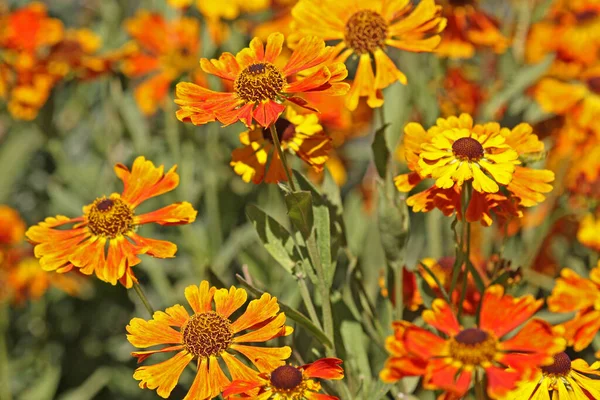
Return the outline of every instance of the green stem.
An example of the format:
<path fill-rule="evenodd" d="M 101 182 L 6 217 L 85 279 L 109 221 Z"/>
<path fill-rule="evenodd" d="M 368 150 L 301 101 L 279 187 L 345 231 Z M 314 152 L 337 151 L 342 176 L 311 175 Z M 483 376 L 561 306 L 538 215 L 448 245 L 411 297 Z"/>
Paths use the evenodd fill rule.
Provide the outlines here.
<path fill-rule="evenodd" d="M 8 332 L 8 321 L 9 317 L 8 312 L 8 304 L 5 302 L 0 302 L 0 399 L 5 400 L 12 400 L 12 395 L 10 387 L 10 372 L 7 343 L 6 339 Z"/>
<path fill-rule="evenodd" d="M 474 386 L 475 390 L 476 399 L 479 400 L 486 400 L 488 399 L 485 388 L 485 383 L 479 371 L 476 371 L 476 381 Z"/>
<path fill-rule="evenodd" d="M 141 287 L 138 282 L 133 282 L 133 287 L 136 293 L 141 300 L 151 317 L 153 316 L 154 312 L 154 310 L 150 304 Z"/>
<path fill-rule="evenodd" d="M 394 275 L 394 286 L 395 306 L 396 320 L 403 320 L 403 310 L 404 306 L 403 301 L 403 266 L 401 262 L 397 262 L 393 267 Z"/>
<path fill-rule="evenodd" d="M 271 133 L 272 140 L 278 154 L 283 164 L 287 179 L 292 192 L 296 192 L 296 190 L 287 161 L 286 156 L 281 147 L 278 135 L 275 124 L 271 124 L 269 128 Z"/>

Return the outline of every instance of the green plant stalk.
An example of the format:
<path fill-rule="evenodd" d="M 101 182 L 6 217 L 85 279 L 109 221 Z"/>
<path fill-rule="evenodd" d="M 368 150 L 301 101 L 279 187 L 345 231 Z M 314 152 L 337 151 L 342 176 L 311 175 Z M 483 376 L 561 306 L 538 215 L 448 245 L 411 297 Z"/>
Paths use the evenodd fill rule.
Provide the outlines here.
<path fill-rule="evenodd" d="M 10 371 L 6 338 L 8 329 L 8 304 L 5 302 L 0 302 L 0 399 L 5 400 L 12 400 L 12 395 L 10 387 Z"/>
<path fill-rule="evenodd" d="M 393 267 L 394 275 L 394 284 L 395 306 L 395 314 L 396 320 L 403 320 L 403 310 L 404 306 L 403 301 L 403 261 L 398 261 L 394 263 Z"/>
<path fill-rule="evenodd" d="M 326 350 L 327 357 L 335 357 L 335 350 L 333 317 L 330 298 L 329 290 L 325 282 L 325 274 L 322 266 L 318 249 L 314 235 L 310 235 L 306 241 L 307 249 L 310 258 L 316 271 L 318 279 L 318 285 L 321 297 L 322 305 L 322 315 L 324 331 L 327 336 L 333 344 L 332 348 Z"/>
<path fill-rule="evenodd" d="M 298 277 L 297 280 L 300 291 L 301 296 L 306 307 L 311 320 L 319 329 L 323 329 L 314 305 L 310 296 L 310 292 L 306 283 L 305 277 Z"/>
<path fill-rule="evenodd" d="M 145 295 L 139 283 L 135 282 L 134 281 L 133 286 L 133 287 L 136 293 L 141 300 L 151 317 L 153 316 L 154 312 L 154 310 L 151 305 L 149 301 Z"/>
<path fill-rule="evenodd" d="M 296 191 L 295 185 L 293 180 L 291 174 L 287 161 L 286 156 L 281 147 L 281 146 L 275 124 L 271 124 L 269 127 L 273 143 L 280 158 L 284 166 L 285 173 L 288 180 L 288 183 L 293 193 Z"/>
<path fill-rule="evenodd" d="M 474 386 L 476 398 L 478 400 L 488 400 L 488 398 L 486 392 L 484 380 L 481 375 L 480 371 L 476 371 L 476 381 Z"/>
<path fill-rule="evenodd" d="M 314 234 L 309 234 L 306 240 L 306 245 L 310 260 L 317 273 L 319 290 L 322 298 L 322 315 L 324 331 L 329 340 L 334 344 L 332 348 L 326 348 L 327 357 L 335 357 L 335 351 L 333 317 L 328 287 L 325 282 L 325 274 L 321 262 Z M 271 124 L 269 127 L 274 146 L 283 164 L 288 182 L 293 195 L 296 189 L 287 161 L 286 156 L 281 147 L 275 124 Z"/>

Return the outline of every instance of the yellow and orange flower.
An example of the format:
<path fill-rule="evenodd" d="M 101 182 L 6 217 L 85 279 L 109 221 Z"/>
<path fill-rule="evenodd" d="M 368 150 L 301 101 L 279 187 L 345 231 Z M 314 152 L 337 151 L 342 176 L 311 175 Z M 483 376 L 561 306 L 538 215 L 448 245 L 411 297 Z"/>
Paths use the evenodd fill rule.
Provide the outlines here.
<path fill-rule="evenodd" d="M 224 22 L 235 20 L 243 14 L 254 13 L 270 9 L 272 5 L 270 0 L 226 0 L 222 1 L 182 0 L 166 0 L 172 7 L 180 9 L 186 8 L 195 3 L 196 7 L 205 19 L 212 40 L 218 45 L 222 44 L 227 38 L 230 32 L 229 26 Z"/>
<path fill-rule="evenodd" d="M 321 389 L 321 384 L 313 379 L 325 379 L 336 380 L 343 379 L 344 372 L 341 366 L 342 360 L 335 358 L 323 358 L 312 363 L 298 367 L 287 365 L 280 366 L 267 372 L 261 373 L 255 381 L 236 380 L 231 383 L 223 393 L 223 398 L 251 398 L 259 400 L 266 400 L 270 399 L 279 400 L 306 399 L 311 400 L 338 400 L 338 397 L 318 393 Z"/>
<path fill-rule="evenodd" d="M 123 50 L 125 54 L 122 69 L 126 75 L 135 78 L 148 77 L 135 88 L 135 98 L 142 112 L 147 115 L 151 115 L 155 113 L 159 106 L 167 100 L 170 84 L 182 74 L 193 71 L 197 66 L 200 49 L 200 25 L 197 19 L 184 17 L 168 22 L 161 14 L 140 10 L 134 17 L 125 21 L 125 29 L 134 40 L 126 45 Z"/>
<path fill-rule="evenodd" d="M 358 0 L 340 2 L 335 0 L 300 0 L 292 10 L 295 34 L 291 38 L 292 42 L 306 35 L 316 35 L 327 41 L 341 41 L 335 46 L 335 60 L 345 62 L 353 54 L 359 57 L 358 65 L 352 87 L 346 100 L 347 107 L 352 110 L 356 109 L 360 97 L 366 96 L 369 107 L 380 107 L 384 104 L 381 90 L 398 81 L 406 85 L 407 79 L 386 53 L 385 47 L 389 46 L 412 52 L 432 52 L 440 42 L 440 34 L 446 26 L 446 21 L 441 15 L 441 7 L 436 5 L 434 0 L 423 0 L 415 7 L 410 0 L 393 1 L 379 0 L 366 2 Z M 375 62 L 375 73 L 372 66 L 373 58 Z"/>
<path fill-rule="evenodd" d="M 274 123 L 285 109 L 287 101 L 310 109 L 305 100 L 295 95 L 307 92 L 319 92 L 334 95 L 343 95 L 347 93 L 349 85 L 341 81 L 348 75 L 345 65 L 339 62 L 328 62 L 334 49 L 325 45 L 324 41 L 317 37 L 306 37 L 302 39 L 285 64 L 281 66 L 278 57 L 282 50 L 284 38 L 281 33 L 273 33 L 268 38 L 266 48 L 260 39 L 254 38 L 250 43 L 250 47 L 243 49 L 235 56 L 230 53 L 223 53 L 219 59 L 201 59 L 201 66 L 204 71 L 233 83 L 233 92 L 215 92 L 193 83 L 182 82 L 177 85 L 177 98 L 175 102 L 181 107 L 177 112 L 177 118 L 181 121 L 200 125 L 217 120 L 226 125 L 241 121 L 250 128 L 254 120 L 263 127 L 267 127 Z M 309 71 L 308 75 L 300 78 L 297 74 Z"/>
<path fill-rule="evenodd" d="M 271 134 L 270 129 L 256 126 L 251 129 L 241 133 L 239 137 L 244 147 L 233 150 L 230 164 L 234 170 L 246 182 L 262 183 L 263 179 L 267 183 L 275 183 L 287 180 L 284 164 L 275 149 Z M 281 117 L 274 123 L 283 151 L 291 151 L 314 170 L 320 172 L 328 158 L 328 154 L 332 147 L 330 138 L 324 132 L 322 127 L 319 123 L 317 114 L 298 114 L 293 108 L 288 107 L 285 118 Z"/>
<path fill-rule="evenodd" d="M 509 40 L 501 33 L 498 21 L 493 17 L 489 15 L 480 8 L 478 4 L 478 0 L 442 0 L 443 16 L 447 19 L 448 23 L 440 44 L 436 50 L 437 54 L 443 57 L 460 58 L 470 58 L 474 56 L 476 49 L 483 48 L 489 48 L 497 53 L 501 53 L 505 51 L 509 44 Z"/>
<path fill-rule="evenodd" d="M 291 334 L 293 329 L 285 325 L 286 318 L 284 313 L 280 313 L 277 299 L 266 293 L 259 299 L 251 301 L 244 312 L 236 320 L 230 317 L 246 303 L 247 292 L 232 286 L 229 290 L 210 287 L 208 281 L 202 281 L 199 286 L 192 285 L 185 288 L 185 296 L 194 313 L 190 316 L 186 308 L 178 304 L 161 311 L 157 311 L 150 321 L 135 317 L 127 327 L 129 342 L 136 347 L 145 348 L 163 345 L 169 346 L 154 350 L 138 351 L 132 353 L 140 363 L 155 353 L 177 352 L 174 356 L 158 364 L 138 367 L 133 376 L 142 388 L 156 389 L 159 396 L 168 398 L 184 369 L 192 360 L 196 360 L 197 366 L 196 376 L 184 400 L 201 399 L 211 399 L 217 397 L 231 381 L 224 373 L 219 362 L 224 361 L 232 380 L 257 381 L 261 372 L 272 371 L 281 366 L 291 354 L 290 347 L 261 347 L 253 345 Z M 240 355 L 246 357 L 259 371 L 249 367 L 239 360 Z"/>
<path fill-rule="evenodd" d="M 4 56 L 12 59 L 11 64 L 15 66 L 18 70 L 23 69 L 30 69 L 34 66 L 39 55 L 39 51 L 55 44 L 62 40 L 64 32 L 64 27 L 60 20 L 48 17 L 46 6 L 40 2 L 31 2 L 31 3 L 11 13 L 0 17 L 0 47 L 9 54 Z"/>
<path fill-rule="evenodd" d="M 17 244 L 23 240 L 26 227 L 25 223 L 22 219 L 18 211 L 6 205 L 0 205 L 0 247 L 11 246 Z"/>
<path fill-rule="evenodd" d="M 38 260 L 31 256 L 26 256 L 14 264 L 1 266 L 6 269 L 6 283 L 8 287 L 10 300 L 15 304 L 22 305 L 27 299 L 36 300 L 42 297 L 50 287 L 54 287 L 66 293 L 71 296 L 79 296 L 85 288 L 85 282 L 82 276 L 77 276 L 75 271 L 65 274 L 43 271 Z"/>
<path fill-rule="evenodd" d="M 579 359 L 572 361 L 566 353 L 562 352 L 555 355 L 553 364 L 546 366 L 540 368 L 530 380 L 519 385 L 519 388 L 505 397 L 506 400 L 514 400 L 529 399 L 540 400 L 544 399 L 561 400 L 595 400 L 600 398 L 600 381 L 596 378 L 600 376 L 600 362 L 596 362 L 590 365 L 583 359 Z"/>
<path fill-rule="evenodd" d="M 494 399 L 502 398 L 510 391 L 515 389 L 518 382 L 529 377 L 536 368 L 554 363 L 553 356 L 565 349 L 565 340 L 559 335 L 561 329 L 552 327 L 546 321 L 530 318 L 542 306 L 543 300 L 536 300 L 532 295 L 516 298 L 505 294 L 501 285 L 493 285 L 486 290 L 482 300 L 478 327 L 465 328 L 460 325 L 450 306 L 441 299 L 434 300 L 431 310 L 424 311 L 422 317 L 427 324 L 443 333 L 441 337 L 428 330 L 404 321 L 394 323 L 394 335 L 387 339 L 386 346 L 391 355 L 380 374 L 382 381 L 392 383 L 406 376 L 424 376 L 423 384 L 426 389 L 442 389 L 457 397 L 464 396 L 469 389 L 475 374 L 485 373 L 487 395 Z M 504 338 L 523 323 L 523 327 L 512 337 Z"/>
<path fill-rule="evenodd" d="M 600 261 L 597 266 L 591 270 L 588 279 L 582 277 L 574 271 L 568 268 L 562 270 L 559 278 L 556 279 L 556 285 L 547 301 L 550 311 L 555 312 L 577 312 L 573 319 L 564 323 L 565 331 L 565 336 L 568 341 L 568 345 L 573 346 L 574 350 L 578 352 L 588 347 L 596 334 L 600 329 Z"/>
<path fill-rule="evenodd" d="M 544 145 L 533 132 L 530 125 L 523 123 L 512 129 L 502 128 L 497 123 L 475 124 L 469 114 L 461 114 L 460 117 L 439 118 L 435 126 L 426 131 L 419 123 L 409 123 L 405 128 L 404 144 L 406 161 L 411 173 L 400 175 L 395 178 L 396 187 L 403 192 L 411 191 L 422 179 L 431 178 L 436 180 L 432 187 L 407 199 L 407 203 L 416 212 L 423 211 L 427 212 L 436 207 L 447 215 L 461 211 L 460 200 L 463 183 L 470 181 L 473 191 L 467 210 L 467 222 L 480 221 L 485 225 L 490 225 L 492 220 L 489 212 L 493 210 L 500 215 L 522 216 L 518 207 L 532 207 L 545 199 L 544 193 L 548 192 L 553 188 L 550 184 L 554 179 L 553 171 L 546 170 L 537 170 L 520 166 L 522 162 L 538 156 L 544 151 Z M 509 196 L 500 191 L 500 187 L 506 188 Z"/>
<path fill-rule="evenodd" d="M 577 234 L 577 238 L 579 242 L 593 250 L 600 252 L 600 219 L 598 216 L 600 212 L 594 213 L 589 213 L 584 216 L 580 222 L 579 227 Z"/>
<path fill-rule="evenodd" d="M 47 271 L 67 272 L 74 268 L 87 275 L 95 273 L 98 278 L 114 285 L 119 281 L 129 289 L 137 280 L 131 268 L 141 262 L 137 255 L 146 254 L 160 258 L 174 257 L 178 247 L 171 242 L 142 237 L 137 232 L 137 226 L 149 223 L 157 223 L 161 225 L 174 225 L 187 224 L 194 221 L 197 213 L 189 202 L 175 203 L 152 212 L 136 215 L 134 210 L 145 200 L 170 191 L 178 186 L 179 178 L 175 166 L 165 173 L 163 166 L 155 167 L 153 163 L 141 156 L 135 159 L 131 172 L 124 164 L 115 164 L 115 172 L 124 185 L 123 192 L 97 198 L 93 203 L 83 207 L 83 216 L 71 218 L 61 215 L 46 218 L 44 222 L 30 228 L 26 233 L 27 238 L 35 245 L 35 254 L 40 260 L 41 267 Z"/>
<path fill-rule="evenodd" d="M 596 0 L 574 0 L 572 1 L 554 1 L 549 14 L 546 19 L 532 25 L 526 45 L 526 60 L 531 63 L 537 63 L 550 54 L 554 54 L 555 58 L 547 75 L 561 79 L 572 79 L 579 75 L 581 71 L 598 62 L 598 53 L 600 49 L 600 6 Z"/>
<path fill-rule="evenodd" d="M 476 115 L 480 107 L 488 95 L 479 84 L 472 79 L 464 68 L 449 68 L 446 73 L 441 86 L 443 88 L 438 93 L 438 99 L 442 115 L 446 117 L 462 113 L 466 113 L 470 115 Z"/>
<path fill-rule="evenodd" d="M 564 81 L 553 78 L 545 78 L 535 87 L 534 97 L 544 111 L 567 116 L 572 120 L 578 130 L 584 131 L 589 130 L 600 140 L 600 121 L 598 117 L 600 114 L 600 63 L 581 73 L 579 81 Z"/>

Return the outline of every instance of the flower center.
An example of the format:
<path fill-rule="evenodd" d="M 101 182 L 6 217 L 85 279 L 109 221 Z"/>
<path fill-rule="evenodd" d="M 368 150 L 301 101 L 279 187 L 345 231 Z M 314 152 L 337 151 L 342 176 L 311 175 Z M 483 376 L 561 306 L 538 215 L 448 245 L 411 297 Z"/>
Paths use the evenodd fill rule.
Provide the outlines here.
<path fill-rule="evenodd" d="M 104 197 L 96 199 L 91 205 L 87 216 L 88 222 L 88 227 L 94 235 L 105 236 L 112 238 L 125 233 L 132 229 L 133 225 L 133 212 L 130 206 L 124 203 L 121 199 L 117 198 L 113 199 Z"/>
<path fill-rule="evenodd" d="M 379 48 L 384 46 L 388 31 L 388 25 L 385 19 L 379 14 L 370 10 L 361 10 L 352 15 L 348 20 L 345 27 L 345 40 L 352 49 L 358 54 L 372 53 Z"/>
<path fill-rule="evenodd" d="M 455 141 L 452 145 L 452 150 L 455 156 L 461 160 L 465 160 L 476 161 L 483 157 L 484 153 L 484 149 L 480 142 L 475 139 L 468 137 L 464 137 Z"/>
<path fill-rule="evenodd" d="M 464 364 L 473 365 L 481 365 L 482 363 L 492 361 L 496 353 L 496 348 L 497 342 L 495 338 L 484 331 L 477 328 L 469 328 L 460 332 L 450 340 L 450 356 Z"/>
<path fill-rule="evenodd" d="M 234 89 L 240 99 L 248 103 L 256 103 L 267 100 L 276 100 L 281 90 L 284 86 L 286 81 L 280 70 L 275 66 L 267 62 L 263 62 L 250 65 L 243 70 L 236 79 L 234 83 Z"/>
<path fill-rule="evenodd" d="M 292 366 L 288 365 L 284 365 L 277 368 L 271 373 L 270 380 L 271 386 L 283 390 L 291 390 L 295 388 L 300 385 L 303 379 L 302 372 L 298 369 Z"/>
<path fill-rule="evenodd" d="M 230 321 L 213 311 L 203 313 L 193 314 L 182 329 L 183 341 L 186 350 L 198 357 L 218 356 L 222 352 L 228 348 L 233 339 L 233 332 Z"/>
<path fill-rule="evenodd" d="M 279 140 L 282 142 L 291 140 L 295 133 L 295 125 L 291 123 L 291 122 L 284 118 L 280 118 L 276 121 L 275 126 Z M 271 133 L 269 128 L 262 128 L 262 134 L 264 139 L 272 142 L 272 138 Z"/>
<path fill-rule="evenodd" d="M 594 77 L 587 80 L 587 85 L 589 89 L 590 90 L 595 93 L 600 95 L 600 77 Z"/>
<path fill-rule="evenodd" d="M 597 12 L 593 10 L 587 10 L 577 13 L 575 16 L 576 21 L 579 23 L 585 23 L 594 19 L 597 17 Z"/>
<path fill-rule="evenodd" d="M 554 356 L 554 363 L 548 366 L 541 367 L 541 369 L 544 374 L 551 375 L 566 376 L 571 370 L 571 360 L 569 356 L 565 352 L 561 352 Z"/>

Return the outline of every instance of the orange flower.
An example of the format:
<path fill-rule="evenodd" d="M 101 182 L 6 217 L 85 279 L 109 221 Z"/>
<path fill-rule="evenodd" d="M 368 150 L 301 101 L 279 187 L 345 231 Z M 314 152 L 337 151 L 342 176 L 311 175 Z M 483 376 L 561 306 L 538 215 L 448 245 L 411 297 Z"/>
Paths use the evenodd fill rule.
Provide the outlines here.
<path fill-rule="evenodd" d="M 73 272 L 66 274 L 59 274 L 52 272 L 48 272 L 41 269 L 39 261 L 33 257 L 25 257 L 13 265 L 4 265 L 7 275 L 6 280 L 12 302 L 18 305 L 23 304 L 27 299 L 36 300 L 43 296 L 50 287 L 55 287 L 72 296 L 76 296 L 80 294 L 84 288 L 85 282 Z"/>
<path fill-rule="evenodd" d="M 48 17 L 46 6 L 40 2 L 33 2 L 7 15 L 0 17 L 0 47 L 10 52 L 14 50 L 16 59 L 12 64 L 18 69 L 28 69 L 33 66 L 38 55 L 37 52 L 42 48 L 56 44 L 62 39 L 64 30 L 62 22 L 60 20 Z"/>
<path fill-rule="evenodd" d="M 446 72 L 442 85 L 442 89 L 438 95 L 438 99 L 441 111 L 444 116 L 449 116 L 458 114 L 463 112 L 472 115 L 477 114 L 480 106 L 482 105 L 487 95 L 477 82 L 471 80 L 464 68 L 449 68 Z"/>
<path fill-rule="evenodd" d="M 149 223 L 157 223 L 161 225 L 172 225 L 187 224 L 194 221 L 197 213 L 188 202 L 175 203 L 152 212 L 135 216 L 135 209 L 145 200 L 173 190 L 180 181 L 175 166 L 165 173 L 162 166 L 156 168 L 153 163 L 141 156 L 135 159 L 131 172 L 124 164 L 115 164 L 115 172 L 124 185 L 122 194 L 114 193 L 108 197 L 102 196 L 83 208 L 83 217 L 69 218 L 62 215 L 51 217 L 26 231 L 26 236 L 35 245 L 35 255 L 39 258 L 41 267 L 47 271 L 67 272 L 76 267 L 84 274 L 91 275 L 94 271 L 99 279 L 115 285 L 118 279 L 125 287 L 130 288 L 137 280 L 131 268 L 141 262 L 137 255 L 146 254 L 160 258 L 174 257 L 178 246 L 170 242 L 142 237 L 137 232 L 137 226 Z M 65 229 L 65 225 L 73 224 L 71 228 Z"/>
<path fill-rule="evenodd" d="M 18 211 L 6 205 L 0 205 L 0 247 L 15 245 L 23 240 L 26 226 L 19 214 Z"/>
<path fill-rule="evenodd" d="M 579 242 L 588 247 L 596 251 L 600 252 L 600 219 L 598 216 L 600 213 L 592 214 L 594 213 L 589 213 L 584 216 L 580 223 L 579 228 L 577 234 L 577 238 Z"/>
<path fill-rule="evenodd" d="M 434 300 L 431 310 L 424 311 L 422 317 L 427 324 L 443 333 L 444 336 L 438 336 L 430 331 L 403 321 L 394 323 L 395 335 L 387 339 L 387 347 L 391 354 L 380 375 L 385 382 L 394 382 L 405 376 L 423 376 L 425 389 L 442 389 L 457 397 L 464 396 L 468 391 L 475 374 L 485 373 L 487 394 L 494 399 L 503 398 L 510 390 L 514 390 L 518 382 L 529 377 L 532 371 L 540 366 L 553 364 L 553 355 L 564 350 L 566 341 L 559 336 L 561 328 L 553 328 L 545 321 L 531 318 L 544 302 L 529 295 L 519 298 L 504 294 L 504 289 L 499 285 L 493 285 L 487 289 L 482 300 L 478 327 L 465 328 L 459 324 L 450 306 L 441 299 Z M 509 339 L 504 338 L 524 322 L 523 328 Z"/>
<path fill-rule="evenodd" d="M 44 106 L 50 95 L 52 89 L 57 79 L 45 71 L 35 72 L 31 73 L 20 73 L 17 83 L 10 93 L 7 107 L 9 112 L 15 119 L 29 121 L 36 118 L 40 109 Z"/>
<path fill-rule="evenodd" d="M 550 311 L 555 312 L 577 312 L 573 319 L 564 323 L 565 333 L 569 346 L 573 346 L 574 350 L 578 352 L 583 350 L 589 346 L 597 332 L 600 330 L 600 261 L 597 266 L 590 271 L 589 279 L 583 278 L 574 271 L 568 268 L 563 269 L 559 278 L 556 279 L 556 285 L 547 301 Z"/>
<path fill-rule="evenodd" d="M 336 46 L 335 56 L 337 61 L 345 62 L 353 54 L 359 57 L 358 65 L 352 87 L 346 101 L 346 106 L 352 110 L 356 109 L 360 97 L 368 97 L 367 103 L 371 107 L 381 107 L 383 103 L 381 90 L 398 81 L 405 85 L 408 79 L 395 65 L 385 51 L 386 45 L 410 52 L 432 52 L 440 42 L 440 34 L 446 26 L 446 20 L 440 16 L 441 7 L 436 5 L 434 0 L 422 0 L 415 8 L 409 0 L 391 2 L 380 0 L 366 2 L 362 0 L 341 1 L 331 0 L 300 0 L 292 10 L 295 24 L 293 28 L 296 33 L 291 39 L 293 41 L 305 35 L 316 35 L 327 41 L 340 41 Z M 375 62 L 375 74 L 372 65 L 373 57 Z"/>
<path fill-rule="evenodd" d="M 283 365 L 259 375 L 255 381 L 236 380 L 231 383 L 223 393 L 224 399 L 236 395 L 242 395 L 233 398 L 252 398 L 261 400 L 278 399 L 339 400 L 334 396 L 318 394 L 321 389 L 321 384 L 313 379 L 329 379 L 336 380 L 343 379 L 344 372 L 341 366 L 342 360 L 335 358 L 323 358 L 312 363 L 298 367 L 294 367 L 290 365 Z"/>
<path fill-rule="evenodd" d="M 267 127 L 274 123 L 284 110 L 286 100 L 306 108 L 308 102 L 294 95 L 306 92 L 319 92 L 334 95 L 344 95 L 350 86 L 342 81 L 347 75 L 346 67 L 341 63 L 328 63 L 334 48 L 326 46 L 323 40 L 317 37 L 309 37 L 303 38 L 284 66 L 279 65 L 278 56 L 281 52 L 284 38 L 281 33 L 273 33 L 268 38 L 266 48 L 260 39 L 254 38 L 250 43 L 250 47 L 242 50 L 235 56 L 230 53 L 223 53 L 219 59 L 201 59 L 201 66 L 204 71 L 233 83 L 233 92 L 218 93 L 192 83 L 182 82 L 177 85 L 177 97 L 175 101 L 181 108 L 177 113 L 177 118 L 182 121 L 200 125 L 217 120 L 226 125 L 239 121 L 243 122 L 250 128 L 254 120 L 263 127 Z M 302 72 L 309 74 L 300 79 L 296 75 Z"/>
<path fill-rule="evenodd" d="M 544 145 L 533 133 L 530 125 L 523 123 L 512 129 L 502 128 L 496 123 L 478 124 L 474 125 L 471 116 L 462 113 L 459 117 L 439 118 L 435 126 L 426 131 L 420 124 L 410 123 L 406 126 L 404 139 L 405 155 L 408 167 L 413 172 L 397 176 L 394 181 L 399 191 L 409 192 L 424 178 L 436 178 L 435 185 L 424 191 L 408 198 L 407 203 L 416 212 L 427 212 L 434 208 L 438 208 L 446 215 L 458 214 L 462 219 L 460 201 L 463 183 L 467 181 L 472 182 L 473 190 L 466 214 L 467 222 L 479 221 L 486 226 L 492 224 L 491 211 L 503 217 L 522 216 L 519 207 L 532 207 L 545 199 L 544 193 L 548 192 L 553 188 L 550 184 L 554 179 L 553 171 L 546 170 L 535 170 L 520 166 L 521 162 L 537 157 L 543 152 Z M 507 192 L 500 191 L 500 187 L 506 188 Z"/>
<path fill-rule="evenodd" d="M 509 40 L 503 36 L 499 29 L 497 20 L 480 9 L 477 0 L 443 0 L 443 16 L 447 18 L 448 25 L 446 30 L 442 36 L 442 40 L 435 52 L 442 57 L 463 58 L 470 58 L 474 56 L 476 48 L 490 48 L 497 53 L 503 53 L 509 44 Z"/>
<path fill-rule="evenodd" d="M 589 130 L 594 133 L 597 139 L 600 139 L 600 121 L 598 117 L 600 114 L 600 63 L 580 73 L 580 81 L 568 82 L 552 78 L 544 78 L 536 87 L 534 93 L 534 97 L 544 111 L 569 116 L 575 124 L 577 130 Z"/>
<path fill-rule="evenodd" d="M 122 70 L 128 76 L 136 78 L 149 77 L 136 87 L 134 96 L 142 112 L 147 115 L 151 115 L 155 113 L 160 104 L 166 100 L 169 90 L 170 84 L 183 73 L 192 71 L 196 67 L 200 49 L 200 25 L 197 19 L 184 17 L 168 22 L 160 13 L 154 13 L 144 10 L 139 10 L 135 16 L 125 21 L 125 28 L 134 41 L 127 44 L 123 50 L 125 54 Z"/>
<path fill-rule="evenodd" d="M 263 181 L 271 183 L 287 181 L 283 163 L 275 149 L 269 128 L 257 126 L 240 134 L 240 140 L 245 147 L 233 150 L 230 164 L 246 183 L 251 181 L 257 184 Z M 276 128 L 283 151 L 291 151 L 318 173 L 322 170 L 331 149 L 331 140 L 324 132 L 315 113 L 300 115 L 293 108 L 288 107 L 285 118 L 279 118 L 275 123 Z"/>
<path fill-rule="evenodd" d="M 163 311 L 157 311 L 150 321 L 134 318 L 127 327 L 129 342 L 137 348 L 146 348 L 161 345 L 169 345 L 160 349 L 132 352 L 140 363 L 155 353 L 177 352 L 174 356 L 158 364 L 138 367 L 133 376 L 142 388 L 156 389 L 159 396 L 168 398 L 184 369 L 192 360 L 196 359 L 197 367 L 196 377 L 184 400 L 216 398 L 230 382 L 220 366 L 220 359 L 224 362 L 233 380 L 243 380 L 254 381 L 258 379 L 259 372 L 247 366 L 239 360 L 240 355 L 245 356 L 260 372 L 271 371 L 282 365 L 291 354 L 290 347 L 260 347 L 241 343 L 259 343 L 291 334 L 293 329 L 285 325 L 285 313 L 280 313 L 277 299 L 266 293 L 259 299 L 250 301 L 244 313 L 234 320 L 230 317 L 248 300 L 246 291 L 232 286 L 229 290 L 210 287 L 208 281 L 202 281 L 199 286 L 192 285 L 185 288 L 185 296 L 194 312 L 191 317 L 182 305 L 177 304 Z"/>
<path fill-rule="evenodd" d="M 600 50 L 600 6 L 596 0 L 571 0 L 569 1 L 555 1 L 547 18 L 532 25 L 526 46 L 526 57 L 528 62 L 537 63 L 550 54 L 554 54 L 555 58 L 547 75 L 563 79 L 570 79 L 576 77 L 585 68 L 597 63 L 597 55 Z"/>

